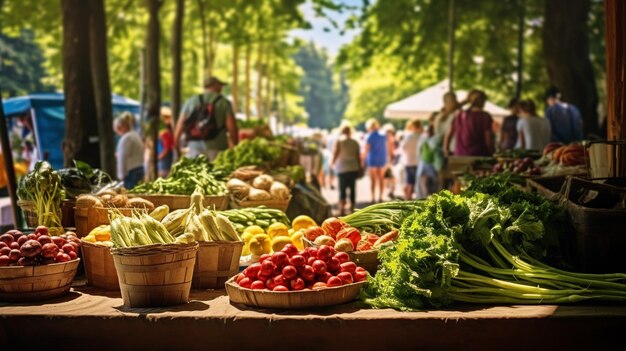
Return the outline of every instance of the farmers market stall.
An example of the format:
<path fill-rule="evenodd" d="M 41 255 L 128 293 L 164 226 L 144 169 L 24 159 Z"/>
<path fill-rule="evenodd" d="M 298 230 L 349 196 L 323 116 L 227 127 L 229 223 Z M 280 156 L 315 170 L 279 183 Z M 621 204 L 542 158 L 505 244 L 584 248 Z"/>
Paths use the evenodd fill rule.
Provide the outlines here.
<path fill-rule="evenodd" d="M 277 350 L 336 350 L 341 349 L 362 350 L 453 349 L 507 350 L 526 349 L 539 346 L 543 349 L 610 349 L 621 343 L 622 327 L 626 322 L 626 306 L 495 306 L 461 305 L 448 309 L 404 313 L 388 309 L 370 310 L 357 303 L 321 309 L 296 311 L 280 310 L 252 310 L 240 305 L 231 305 L 222 290 L 212 291 L 192 290 L 190 303 L 166 308 L 131 309 L 124 307 L 119 293 L 109 293 L 89 287 L 77 287 L 67 297 L 40 305 L 25 304 L 17 305 L 0 304 L 0 344 L 5 349 L 50 349 L 50 340 L 59 340 L 59 335 L 63 335 L 63 347 L 69 349 L 82 349 L 87 345 L 94 350 L 184 349 L 189 350 L 202 349 L 245 350 L 271 348 Z"/>

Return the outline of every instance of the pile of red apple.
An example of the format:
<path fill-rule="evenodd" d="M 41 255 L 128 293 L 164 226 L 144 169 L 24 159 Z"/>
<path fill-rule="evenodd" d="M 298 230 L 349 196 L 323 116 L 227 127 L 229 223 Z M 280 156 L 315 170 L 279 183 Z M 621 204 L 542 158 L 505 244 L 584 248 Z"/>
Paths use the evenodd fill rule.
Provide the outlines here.
<path fill-rule="evenodd" d="M 80 245 L 80 239 L 71 231 L 59 236 L 49 236 L 48 228 L 44 226 L 38 226 L 33 234 L 25 234 L 18 230 L 12 230 L 0 235 L 0 266 L 31 266 L 67 262 L 78 258 L 78 252 Z"/>
<path fill-rule="evenodd" d="M 241 287 L 257 290 L 286 291 L 296 291 L 308 289 L 321 289 L 329 287 L 336 287 L 366 280 L 368 275 L 364 268 L 358 266 L 350 260 L 349 255 L 345 252 L 336 252 L 332 246 L 323 245 L 318 248 L 310 247 L 300 251 L 293 245 L 287 244 L 282 250 L 271 255 L 261 255 L 259 261 L 249 266 L 236 276 L 235 282 Z"/>

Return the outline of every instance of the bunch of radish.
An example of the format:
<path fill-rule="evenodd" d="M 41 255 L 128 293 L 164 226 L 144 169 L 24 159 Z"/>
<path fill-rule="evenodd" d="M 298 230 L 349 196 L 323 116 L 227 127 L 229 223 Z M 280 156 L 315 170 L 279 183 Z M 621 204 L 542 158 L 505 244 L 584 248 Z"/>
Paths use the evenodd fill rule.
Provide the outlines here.
<path fill-rule="evenodd" d="M 78 258 L 78 252 L 80 245 L 80 238 L 79 240 L 74 232 L 68 232 L 60 236 L 49 236 L 48 228 L 44 226 L 38 226 L 34 233 L 25 234 L 18 230 L 12 230 L 0 235 L 0 266 L 31 266 L 67 262 Z"/>
<path fill-rule="evenodd" d="M 295 246 L 288 244 L 282 250 L 271 255 L 262 255 L 258 262 L 249 266 L 236 276 L 235 282 L 241 287 L 257 290 L 286 291 L 295 291 L 309 289 L 321 289 L 329 287 L 336 287 L 366 280 L 368 275 L 364 268 L 358 266 L 350 260 L 349 255 L 344 252 L 336 252 L 332 246 L 323 245 L 318 248 L 309 247 L 299 251 Z"/>

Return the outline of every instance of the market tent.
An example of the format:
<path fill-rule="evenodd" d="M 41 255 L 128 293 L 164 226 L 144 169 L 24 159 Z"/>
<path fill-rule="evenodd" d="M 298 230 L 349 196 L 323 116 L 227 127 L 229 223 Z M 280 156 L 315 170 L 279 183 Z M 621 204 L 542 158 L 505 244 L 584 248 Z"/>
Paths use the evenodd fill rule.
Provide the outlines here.
<path fill-rule="evenodd" d="M 387 105 L 384 112 L 384 117 L 392 119 L 411 119 L 415 118 L 423 120 L 427 120 L 432 113 L 441 109 L 443 96 L 449 89 L 448 79 L 443 81 L 420 92 L 399 101 Z M 485 110 L 491 114 L 495 118 L 501 118 L 509 114 L 507 110 L 488 101 L 485 106 Z M 468 91 L 462 90 L 456 90 L 458 100 L 461 101 L 466 97 Z"/>
<path fill-rule="evenodd" d="M 61 147 L 61 143 L 64 137 L 65 125 L 65 108 L 64 95 L 60 93 L 38 93 L 25 96 L 11 98 L 3 100 L 3 104 L 5 115 L 9 121 L 9 128 L 12 128 L 14 122 L 12 118 L 31 114 L 34 134 L 37 145 L 37 149 L 38 155 L 47 155 L 48 160 L 54 168 L 63 168 L 63 155 Z M 116 115 L 124 111 L 128 111 L 134 114 L 139 114 L 140 104 L 136 101 L 122 96 L 112 95 L 112 102 L 113 114 Z"/>

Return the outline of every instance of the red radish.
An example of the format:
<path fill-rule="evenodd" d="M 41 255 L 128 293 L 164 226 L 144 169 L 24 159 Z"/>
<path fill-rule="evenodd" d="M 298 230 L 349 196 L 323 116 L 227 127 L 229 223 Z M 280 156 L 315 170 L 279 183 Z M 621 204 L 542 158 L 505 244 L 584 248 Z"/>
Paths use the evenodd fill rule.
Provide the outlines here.
<path fill-rule="evenodd" d="M 68 253 L 72 251 L 75 251 L 75 246 L 70 244 L 71 243 L 66 243 L 68 244 L 63 245 L 62 250 L 66 253 Z"/>
<path fill-rule="evenodd" d="M 18 249 L 18 251 L 21 245 L 17 242 L 12 242 L 14 243 L 11 243 L 9 247 L 11 248 L 9 249 Z"/>
<path fill-rule="evenodd" d="M 299 255 L 305 258 L 305 263 L 307 259 L 308 260 L 309 257 L 311 257 L 311 254 L 305 249 L 306 250 L 301 250 L 299 253 Z"/>
<path fill-rule="evenodd" d="M 337 277 L 340 278 L 343 284 L 350 284 L 354 282 L 354 280 L 352 274 L 348 272 L 342 272 L 338 274 Z"/>
<path fill-rule="evenodd" d="M 318 250 L 317 255 L 318 259 L 325 261 L 326 260 L 333 256 L 334 252 L 333 253 L 334 249 L 329 246 L 325 245 L 322 245 Z"/>
<path fill-rule="evenodd" d="M 288 265 L 282 268 L 282 275 L 288 280 L 294 279 L 297 275 L 298 273 L 297 269 L 293 266 L 292 265 Z"/>
<path fill-rule="evenodd" d="M 336 277 L 331 277 L 326 283 L 327 287 L 335 287 L 342 286 L 343 284 L 342 280 L 340 278 Z"/>
<path fill-rule="evenodd" d="M 236 276 L 235 281 L 238 285 L 239 284 L 241 280 L 245 278 L 246 276 L 242 273 L 240 273 Z"/>
<path fill-rule="evenodd" d="M 366 272 L 366 269 L 362 267 L 359 266 L 356 268 L 356 272 Z"/>
<path fill-rule="evenodd" d="M 36 240 L 39 241 L 42 246 L 46 244 L 54 242 L 50 239 L 52 238 L 46 235 L 42 235 Z"/>
<path fill-rule="evenodd" d="M 15 241 L 14 237 L 10 234 L 5 233 L 5 234 L 0 235 L 0 242 L 8 246 L 9 245 L 13 242 Z"/>
<path fill-rule="evenodd" d="M 42 257 L 47 258 L 55 258 L 59 251 L 59 248 L 53 243 L 51 242 L 44 245 L 43 246 L 41 252 Z"/>
<path fill-rule="evenodd" d="M 273 278 L 273 281 L 276 286 L 281 285 L 287 287 L 289 284 L 288 280 L 281 274 L 279 274 Z"/>
<path fill-rule="evenodd" d="M 59 248 L 63 247 L 64 244 L 65 246 L 66 241 L 65 239 L 59 236 L 54 236 L 53 235 L 52 240 Z"/>
<path fill-rule="evenodd" d="M 238 284 L 240 284 L 238 285 L 244 288 L 250 288 L 250 287 L 252 283 L 252 279 L 248 277 L 244 277 Z"/>
<path fill-rule="evenodd" d="M 19 260 L 22 256 L 19 250 L 15 249 L 12 249 L 10 252 L 9 257 L 12 262 L 15 262 Z"/>
<path fill-rule="evenodd" d="M 272 290 L 277 286 L 273 279 L 268 279 L 265 283 L 267 289 Z"/>
<path fill-rule="evenodd" d="M 0 256 L 9 256 L 10 252 L 11 252 L 11 248 L 8 247 L 4 247 L 0 249 Z"/>
<path fill-rule="evenodd" d="M 17 241 L 17 243 L 18 243 L 20 247 L 27 241 L 29 240 L 28 236 L 26 235 L 19 237 Z"/>
<path fill-rule="evenodd" d="M 261 271 L 261 267 L 262 268 L 260 263 L 253 263 L 245 269 L 244 270 L 243 272 L 245 276 L 253 279 L 256 278 L 257 274 Z"/>
<path fill-rule="evenodd" d="M 337 252 L 333 257 L 338 259 L 341 262 L 339 263 L 344 263 L 350 261 L 350 258 L 348 253 L 344 252 Z"/>
<path fill-rule="evenodd" d="M 290 264 L 296 267 L 300 267 L 305 265 L 306 264 L 306 260 L 305 259 L 302 255 L 296 254 L 297 255 L 293 255 L 289 260 Z"/>
<path fill-rule="evenodd" d="M 315 280 L 315 271 L 311 266 L 307 265 L 305 265 L 300 273 L 300 275 L 303 279 L 307 281 L 311 281 Z"/>
<path fill-rule="evenodd" d="M 259 258 L 259 263 L 263 263 L 266 260 L 271 258 L 271 255 L 267 254 L 262 254 Z"/>
<path fill-rule="evenodd" d="M 257 280 L 251 284 L 250 288 L 254 290 L 262 290 L 266 288 L 265 284 L 263 281 Z"/>
<path fill-rule="evenodd" d="M 0 242 L 0 249 L 5 248 L 3 247 L 8 247 L 10 246 L 5 243 L 1 241 Z"/>
<path fill-rule="evenodd" d="M 286 287 L 282 285 L 278 285 L 274 287 L 273 291 L 280 292 L 285 292 L 290 290 Z"/>
<path fill-rule="evenodd" d="M 313 247 L 309 247 L 305 249 L 309 254 L 310 257 L 314 257 L 317 258 L 318 253 L 318 249 Z"/>
<path fill-rule="evenodd" d="M 303 290 L 305 287 L 305 283 L 303 279 L 301 278 L 297 278 L 295 279 L 290 281 L 290 284 L 291 290 Z"/>
<path fill-rule="evenodd" d="M 56 261 L 59 262 L 67 262 L 71 260 L 71 259 L 69 255 L 65 253 L 59 252 L 56 257 Z"/>
<path fill-rule="evenodd" d="M 312 256 L 308 258 L 307 261 L 307 265 L 308 265 L 312 266 L 313 262 L 314 262 L 318 259 L 316 257 Z"/>
<path fill-rule="evenodd" d="M 42 245 L 36 240 L 27 240 L 20 248 L 20 252 L 22 256 L 27 257 L 34 257 L 40 254 L 42 250 Z"/>
<path fill-rule="evenodd" d="M 17 265 L 22 266 L 35 266 L 37 263 L 36 259 L 31 257 L 22 257 L 17 261 Z"/>
<path fill-rule="evenodd" d="M 319 260 L 314 261 L 312 265 L 312 267 L 317 275 L 322 275 L 327 272 L 327 267 L 324 261 L 317 259 Z"/>
<path fill-rule="evenodd" d="M 259 273 L 257 275 L 257 280 L 260 280 L 264 282 L 270 279 L 270 275 L 266 274 L 263 273 L 263 271 L 259 271 Z"/>
<path fill-rule="evenodd" d="M 5 255 L 1 255 L 0 258 L 0 266 L 8 266 L 11 260 L 10 261 L 9 256 Z"/>
<path fill-rule="evenodd" d="M 357 267 L 355 263 L 353 262 L 346 262 L 341 264 L 341 271 L 344 272 L 354 273 L 355 272 Z"/>
<path fill-rule="evenodd" d="M 327 287 L 326 283 L 322 282 L 315 282 L 317 283 L 313 284 L 312 289 L 322 289 Z"/>
<path fill-rule="evenodd" d="M 297 254 L 298 254 L 298 249 L 292 244 L 286 244 L 281 251 L 282 252 L 286 253 L 289 257 L 291 257 Z"/>
<path fill-rule="evenodd" d="M 334 257 L 327 261 L 327 270 L 334 274 L 338 273 L 340 270 L 340 266 L 341 262 L 340 261 L 337 257 Z"/>
<path fill-rule="evenodd" d="M 13 229 L 6 232 L 5 234 L 8 234 L 13 236 L 14 241 L 17 241 L 19 237 L 23 236 L 24 235 L 21 231 Z"/>
<path fill-rule="evenodd" d="M 279 251 L 274 253 L 271 258 L 271 262 L 274 263 L 277 268 L 281 268 L 287 264 L 288 264 L 289 257 L 286 253 L 282 252 Z"/>
<path fill-rule="evenodd" d="M 27 235 L 27 239 L 30 240 L 37 240 L 37 235 L 35 233 L 31 233 Z"/>
<path fill-rule="evenodd" d="M 71 260 L 74 260 L 78 258 L 78 254 L 76 252 L 72 251 L 67 254 L 69 255 Z"/>
<path fill-rule="evenodd" d="M 318 277 L 317 281 L 322 282 L 326 282 L 333 276 L 330 272 L 326 272 L 323 274 L 318 276 Z"/>
<path fill-rule="evenodd" d="M 272 262 L 269 260 L 265 260 L 261 265 L 261 271 L 263 274 L 268 276 L 272 274 L 276 269 L 276 265 Z"/>
<path fill-rule="evenodd" d="M 35 229 L 35 233 L 37 234 L 44 235 L 48 236 L 49 235 L 49 231 L 47 227 L 45 226 L 39 226 Z"/>
<path fill-rule="evenodd" d="M 363 271 L 358 271 L 353 274 L 354 281 L 359 282 L 367 280 L 367 272 Z"/>

